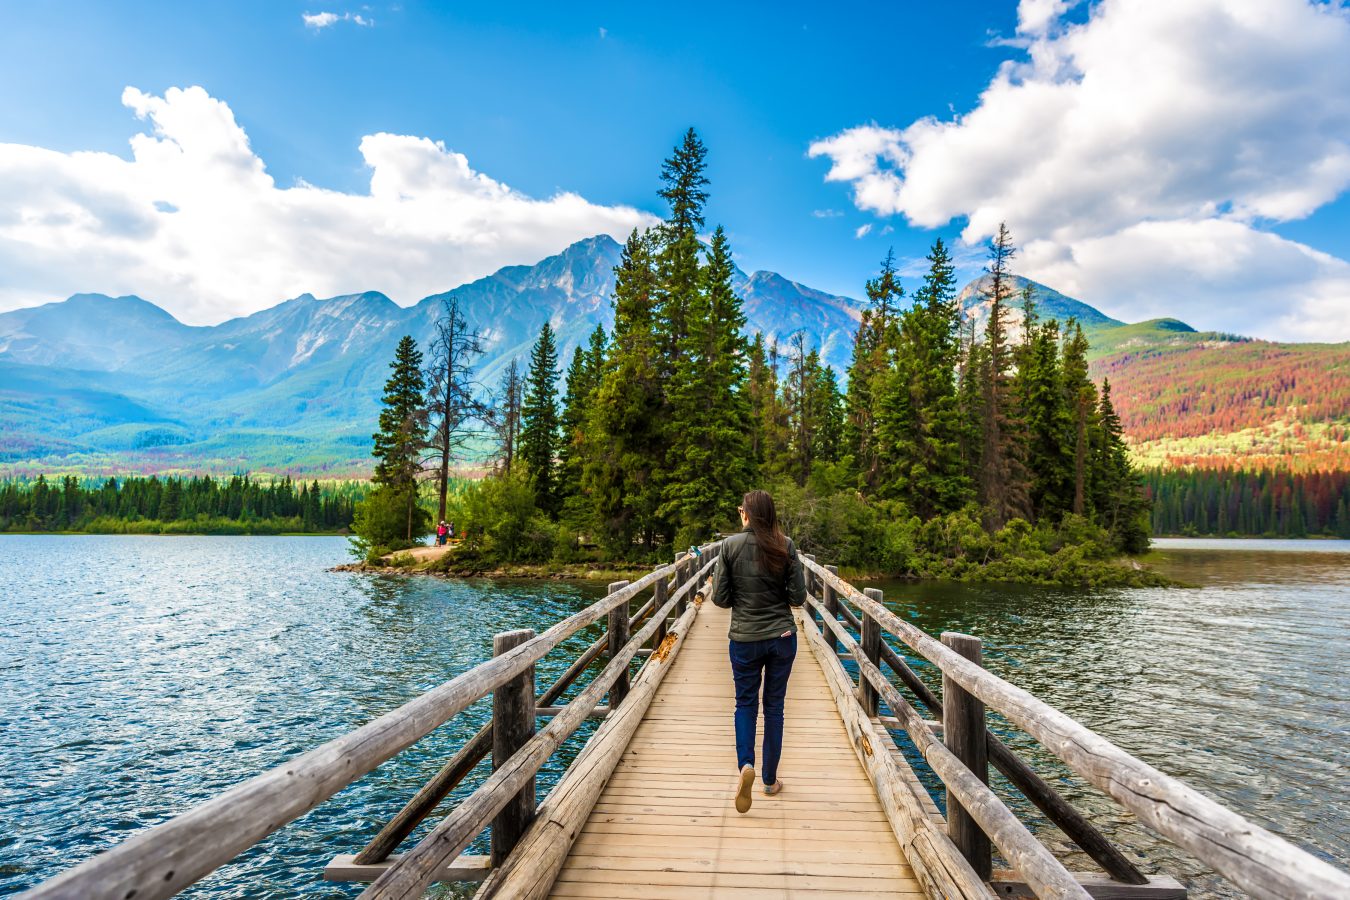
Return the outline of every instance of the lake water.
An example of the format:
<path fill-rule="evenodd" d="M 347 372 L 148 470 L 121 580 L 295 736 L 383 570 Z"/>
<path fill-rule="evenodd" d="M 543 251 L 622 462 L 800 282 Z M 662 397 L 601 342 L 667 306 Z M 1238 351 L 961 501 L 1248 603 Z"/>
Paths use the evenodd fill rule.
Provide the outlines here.
<path fill-rule="evenodd" d="M 272 765 L 352 729 L 489 656 L 492 633 L 522 626 L 545 627 L 602 593 L 603 585 L 374 577 L 326 571 L 346 558 L 344 540 L 333 538 L 0 536 L 0 895 L 17 892 Z M 986 666 L 1042 697 L 1137 755 L 1334 863 L 1349 865 L 1350 659 L 1342 643 L 1350 632 L 1350 542 L 1292 543 L 1160 541 L 1157 565 L 1194 588 L 1071 591 L 1015 586 L 881 584 L 891 605 L 927 631 L 964 630 L 984 638 Z M 338 852 L 355 852 L 488 715 L 481 703 L 462 722 L 446 727 L 186 892 L 194 897 L 349 897 L 360 889 L 320 881 L 321 865 Z M 1096 813 L 1123 847 L 1190 884 L 1193 897 L 1239 896 L 1068 774 L 1027 739 L 1008 738 L 1081 805 Z M 545 684 L 586 642 L 582 636 L 545 661 L 539 679 Z M 579 739 L 539 779 L 550 787 Z"/>

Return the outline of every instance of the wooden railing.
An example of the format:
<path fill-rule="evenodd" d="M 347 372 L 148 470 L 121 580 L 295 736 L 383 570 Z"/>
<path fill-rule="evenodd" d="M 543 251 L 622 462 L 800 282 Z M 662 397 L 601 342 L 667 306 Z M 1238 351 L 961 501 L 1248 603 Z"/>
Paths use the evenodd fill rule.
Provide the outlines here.
<path fill-rule="evenodd" d="M 711 544 L 633 581 L 614 583 L 606 597 L 536 635 L 527 631 L 506 632 L 494 640 L 494 657 L 371 722 L 256 777 L 41 884 L 23 896 L 37 900 L 156 900 L 174 895 L 329 798 L 491 693 L 494 701 L 493 723 L 479 730 L 362 851 L 336 868 L 374 882 L 362 897 L 418 897 L 437 878 L 476 880 L 487 876 L 487 864 L 457 858 L 486 826 L 493 824 L 493 858 L 500 864 L 529 836 L 536 821 L 533 781 L 540 768 L 590 715 L 606 719 L 545 804 L 555 799 L 566 784 L 586 783 L 588 778 L 570 778 L 578 766 L 594 765 L 593 743 L 638 721 L 693 615 L 721 545 Z M 390 854 L 490 751 L 494 770 L 487 780 L 446 815 L 412 851 L 391 860 Z M 544 693 L 535 698 L 534 666 L 566 639 L 604 618 L 608 632 L 588 647 Z M 573 700 L 555 707 L 562 695 L 603 653 L 609 657 L 604 667 Z M 645 656 L 640 691 L 629 687 L 629 672 L 633 660 Z M 630 616 L 631 602 L 649 589 L 653 597 Z M 535 718 L 548 718 L 548 724 L 536 733 Z M 599 705 L 608 691 L 609 707 Z"/>
<path fill-rule="evenodd" d="M 812 615 L 803 617 L 804 631 L 825 668 L 858 755 L 871 776 L 897 836 L 930 897 L 989 897 L 991 841 L 1026 886 L 1004 878 L 991 884 L 996 893 L 1015 895 L 1026 889 L 1043 897 L 1127 896 L 1178 896 L 1171 879 L 1146 879 L 1103 836 L 985 727 L 985 709 L 993 709 L 1038 741 L 1077 773 L 1155 830 L 1253 896 L 1273 898 L 1350 898 L 1350 876 L 1245 819 L 1176 779 L 1139 760 L 1075 720 L 981 667 L 978 639 L 947 632 L 940 642 L 885 608 L 880 591 L 861 592 L 838 576 L 837 569 L 806 559 Z M 988 787 L 987 763 L 991 763 L 1106 871 L 1111 881 L 1068 872 Z M 948 794 L 948 826 L 945 834 L 929 819 L 891 755 L 874 746 L 879 726 L 902 728 L 943 783 Z M 938 667 L 943 677 L 942 703 L 882 636 L 888 634 Z M 939 721 L 925 720 L 880 667 L 884 663 Z M 857 663 L 856 686 L 839 662 L 841 654 Z M 884 702 L 895 718 L 878 717 L 879 701 Z"/>

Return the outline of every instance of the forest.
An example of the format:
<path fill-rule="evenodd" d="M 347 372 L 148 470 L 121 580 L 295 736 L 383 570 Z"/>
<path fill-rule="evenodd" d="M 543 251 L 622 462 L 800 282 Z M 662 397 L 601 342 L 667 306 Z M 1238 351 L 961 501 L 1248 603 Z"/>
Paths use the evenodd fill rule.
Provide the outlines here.
<path fill-rule="evenodd" d="M 367 491 L 361 482 L 294 483 L 289 477 L 265 481 L 237 475 L 225 480 L 206 476 L 129 477 L 96 481 L 67 476 L 49 482 L 43 475 L 30 482 L 11 480 L 0 483 L 0 531 L 130 534 L 227 534 L 344 533 L 351 527 L 356 505 Z"/>
<path fill-rule="evenodd" d="M 723 227 L 714 227 L 705 246 L 706 148 L 692 128 L 662 166 L 660 196 L 670 208 L 664 223 L 628 237 L 616 275 L 613 333 L 598 329 L 561 371 L 553 329 L 545 322 L 525 366 L 513 362 L 496 392 L 476 394 L 472 362 L 481 349 L 449 297 L 435 344 L 425 352 L 408 336 L 395 352 L 375 442 L 376 488 L 356 514 L 356 551 L 372 561 L 425 535 L 431 518 L 418 502 L 421 481 L 430 476 L 437 518 L 453 518 L 465 539 L 452 566 L 497 561 L 650 560 L 730 530 L 742 492 L 762 486 L 778 497 L 783 524 L 802 549 L 843 565 L 896 574 L 1079 582 L 1130 576 L 1113 558 L 1147 549 L 1149 503 L 1126 449 L 1108 385 L 1088 378 L 1087 341 L 1077 324 L 1039 318 L 1029 296 L 1013 296 L 1013 240 L 1003 227 L 989 247 L 989 321 L 982 335 L 963 326 L 952 259 L 941 239 L 933 244 L 923 281 L 908 295 L 889 255 L 867 287 L 845 391 L 801 332 L 781 346 L 745 336 L 742 304 L 732 288 L 732 248 Z M 483 428 L 493 436 L 495 470 L 480 482 L 450 490 L 455 459 Z M 1015 343 L 1006 320 L 1012 304 L 1021 304 L 1027 324 Z"/>
<path fill-rule="evenodd" d="M 1256 536 L 1288 538 L 1331 537 L 1350 539 L 1350 472 L 1340 471 L 1306 473 L 1271 470 L 1253 471 L 1200 468 L 1185 470 L 1148 470 L 1145 477 L 1146 488 L 1153 501 L 1151 522 L 1154 535 Z"/>

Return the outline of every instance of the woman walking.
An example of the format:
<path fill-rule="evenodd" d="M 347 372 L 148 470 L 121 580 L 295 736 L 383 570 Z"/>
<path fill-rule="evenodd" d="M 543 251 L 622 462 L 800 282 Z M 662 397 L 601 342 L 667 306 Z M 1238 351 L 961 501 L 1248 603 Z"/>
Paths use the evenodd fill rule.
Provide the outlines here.
<path fill-rule="evenodd" d="M 756 489 L 745 494 L 739 509 L 743 530 L 725 540 L 717 562 L 714 604 L 732 610 L 729 652 L 736 697 L 735 730 L 739 771 L 735 804 L 739 814 L 750 810 L 755 772 L 755 745 L 757 720 L 762 700 L 765 729 L 762 752 L 764 794 L 773 796 L 784 786 L 776 774 L 782 749 L 785 692 L 797 650 L 796 627 L 790 608 L 803 606 L 805 587 L 801 563 L 794 544 L 780 530 L 773 501 L 768 493 Z"/>

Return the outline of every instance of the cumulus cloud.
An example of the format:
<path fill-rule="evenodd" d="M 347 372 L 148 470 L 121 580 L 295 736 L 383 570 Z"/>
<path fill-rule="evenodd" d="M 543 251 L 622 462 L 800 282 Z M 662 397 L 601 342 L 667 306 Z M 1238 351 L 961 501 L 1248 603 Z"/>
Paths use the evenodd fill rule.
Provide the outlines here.
<path fill-rule="evenodd" d="M 1350 264 L 1272 234 L 1272 225 L 1308 216 L 1350 188 L 1350 15 L 1344 4 L 1288 0 L 1188 0 L 1182 4 L 1100 0 L 1081 24 L 1063 18 L 1073 4 L 1064 0 L 1021 0 L 1017 30 L 1026 54 L 1001 66 L 972 111 L 945 121 L 927 117 L 901 128 L 864 124 L 811 144 L 809 155 L 830 159 L 827 180 L 851 183 L 856 207 L 928 228 L 964 218 L 964 241 L 982 242 L 1005 220 L 1025 247 L 1021 270 L 1127 319 L 1165 311 L 1198 325 L 1295 338 L 1308 333 L 1350 339 Z"/>
<path fill-rule="evenodd" d="M 371 175 L 368 193 L 345 193 L 308 185 L 277 187 L 228 106 L 201 88 L 171 89 L 159 97 L 128 87 L 122 102 L 150 128 L 131 139 L 131 159 L 97 151 L 66 153 L 25 145 L 0 143 L 0 309 L 49 301 L 75 292 L 136 293 L 160 303 L 188 323 L 207 323 L 261 309 L 306 291 L 322 296 L 375 289 L 408 303 L 511 264 L 539 260 L 577 240 L 603 232 L 620 239 L 655 218 L 632 207 L 596 205 L 568 191 L 545 199 L 532 198 L 472 168 L 466 157 L 429 138 L 381 133 L 364 136 L 359 149 Z"/>
<path fill-rule="evenodd" d="M 340 22 L 350 22 L 362 27 L 370 27 L 374 26 L 374 21 L 359 14 L 349 12 L 341 14 L 330 12 L 321 12 L 316 14 L 302 13 L 302 19 L 305 26 L 317 30 L 321 30 Z"/>
<path fill-rule="evenodd" d="M 869 223 L 858 227 L 855 231 L 855 239 L 861 239 L 870 233 L 873 226 Z"/>

